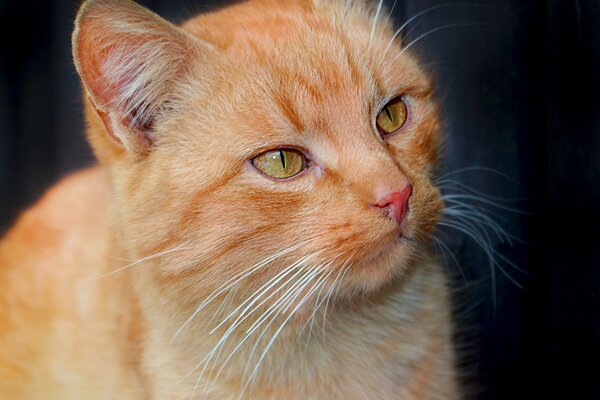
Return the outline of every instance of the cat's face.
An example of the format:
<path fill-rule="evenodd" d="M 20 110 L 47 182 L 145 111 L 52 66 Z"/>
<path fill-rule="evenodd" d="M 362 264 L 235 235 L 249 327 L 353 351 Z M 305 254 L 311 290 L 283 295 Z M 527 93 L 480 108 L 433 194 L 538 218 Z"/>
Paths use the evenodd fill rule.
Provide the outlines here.
<path fill-rule="evenodd" d="M 386 14 L 373 27 L 374 11 L 349 2 L 259 1 L 242 4 L 190 20 L 182 27 L 192 35 L 183 34 L 133 6 L 114 1 L 109 8 L 91 8 L 79 21 L 79 34 L 75 37 L 77 65 L 95 106 L 90 107 L 91 139 L 101 160 L 110 165 L 118 221 L 125 250 L 139 258 L 166 250 L 159 258 L 159 274 L 166 284 L 176 284 L 190 293 L 208 294 L 229 280 L 242 276 L 235 287 L 257 291 L 265 282 L 319 279 L 324 289 L 343 279 L 336 292 L 341 297 L 380 288 L 404 271 L 434 228 L 442 203 L 431 181 L 439 138 L 437 118 L 429 81 L 409 54 L 403 53 L 392 29 L 385 24 Z M 135 52 L 141 45 L 139 35 L 159 35 L 160 51 Z M 382 208 L 393 193 L 405 193 L 401 202 L 409 208 L 398 215 L 397 204 Z M 102 24 L 120 26 L 114 40 L 98 36 Z M 129 29 L 115 22 L 121 15 L 145 28 Z M 107 50 L 94 56 L 83 54 L 88 42 Z M 134 79 L 147 72 L 150 77 L 139 84 Z M 116 77 L 98 78 L 94 74 L 121 74 Z M 102 79 L 115 82 L 103 87 Z M 140 123 L 130 122 L 141 114 Z M 104 54 L 116 54 L 103 61 Z"/>

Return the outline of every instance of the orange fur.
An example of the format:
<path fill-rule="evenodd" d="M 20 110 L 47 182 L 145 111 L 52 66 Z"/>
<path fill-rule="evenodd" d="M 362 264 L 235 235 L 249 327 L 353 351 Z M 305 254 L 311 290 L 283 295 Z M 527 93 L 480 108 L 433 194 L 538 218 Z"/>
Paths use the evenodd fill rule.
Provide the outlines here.
<path fill-rule="evenodd" d="M 411 55 L 402 51 L 391 27 L 366 3 L 349 0 L 251 0 L 191 19 L 178 28 L 128 0 L 90 0 L 80 9 L 73 39 L 75 64 L 84 84 L 89 139 L 102 165 L 63 180 L 19 220 L 0 245 L 0 398 L 23 399 L 163 398 L 256 399 L 454 399 L 459 397 L 455 380 L 446 278 L 429 253 L 429 239 L 443 205 L 431 178 L 437 156 L 439 128 L 430 82 Z M 298 286 L 298 295 L 243 346 L 244 336 L 270 307 L 285 299 L 286 289 L 263 296 L 251 316 L 243 318 L 206 367 L 198 366 L 238 316 L 219 326 L 219 322 L 281 272 L 308 256 L 287 289 L 320 266 L 314 285 Z M 275 182 L 254 171 L 248 160 L 261 152 L 282 146 L 299 148 L 311 157 L 310 168 L 293 179 Z M 410 117 L 403 131 L 382 141 L 373 125 L 374 114 L 389 99 L 402 94 L 409 100 Z M 398 227 L 371 206 L 382 196 L 409 183 L 413 184 L 410 211 L 398 241 Z M 228 280 L 286 248 L 284 252 L 214 300 L 189 321 L 197 307 Z M 319 300 L 330 292 L 327 308 Z M 271 350 L 260 357 L 275 334 Z"/>

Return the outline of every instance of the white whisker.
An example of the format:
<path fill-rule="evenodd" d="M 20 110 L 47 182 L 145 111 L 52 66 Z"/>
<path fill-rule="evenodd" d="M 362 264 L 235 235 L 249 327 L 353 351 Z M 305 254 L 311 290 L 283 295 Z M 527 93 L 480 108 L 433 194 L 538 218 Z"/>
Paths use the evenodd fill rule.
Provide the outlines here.
<path fill-rule="evenodd" d="M 315 256 L 317 254 L 312 254 L 302 258 L 279 273 L 258 289 L 255 293 L 242 303 L 234 310 L 220 323 L 208 333 L 212 334 L 241 309 L 245 305 L 247 306 L 241 311 L 240 315 L 236 321 L 237 322 L 248 310 L 255 303 L 270 289 L 288 274 L 299 266 L 301 266 Z M 278 291 L 276 290 L 266 299 L 268 299 Z M 256 307 L 260 307 L 261 303 Z M 233 325 L 236 325 L 235 321 Z M 248 315 L 252 313 L 251 311 Z"/>
<path fill-rule="evenodd" d="M 508 175 L 501 172 L 492 168 L 479 166 L 472 166 L 458 169 L 441 175 L 438 179 L 444 179 L 454 175 L 461 174 L 467 172 L 485 172 L 494 174 L 509 180 L 518 185 L 518 181 Z"/>
<path fill-rule="evenodd" d="M 375 31 L 377 26 L 377 22 L 383 5 L 383 0 L 380 0 L 378 5 L 374 19 L 372 25 L 372 27 L 370 35 L 369 45 L 369 49 L 373 42 Z"/>
<path fill-rule="evenodd" d="M 289 321 L 294 315 L 295 313 L 308 299 L 319 287 L 326 279 L 328 275 L 318 279 L 309 291 L 299 302 L 294 309 L 290 312 L 288 316 L 274 334 L 261 355 L 250 376 L 244 385 L 239 395 L 238 399 L 241 399 L 245 390 L 248 386 L 252 380 L 261 364 L 274 342 L 278 337 L 281 332 Z"/>
<path fill-rule="evenodd" d="M 248 305 L 226 331 L 213 348 L 202 361 L 195 366 L 186 376 L 187 377 L 203 364 L 205 364 L 198 378 L 197 383 L 198 383 L 211 360 L 216 353 L 215 363 L 218 358 L 222 347 L 232 333 L 249 315 L 244 316 L 245 313 L 252 304 L 257 301 L 260 296 L 256 298 L 257 292 L 261 291 L 261 295 L 265 292 L 260 290 L 265 286 L 263 285 L 246 301 L 236 308 L 236 311 L 243 307 L 250 299 L 253 303 Z M 290 272 L 299 267 L 303 267 L 310 255 L 304 257 L 300 260 L 287 267 L 274 277 L 268 283 L 279 276 L 282 278 Z M 302 273 L 305 269 L 300 269 L 281 286 L 283 287 L 295 278 L 298 274 Z M 234 314 L 235 312 L 229 315 L 219 326 L 220 326 Z M 281 287 L 270 295 L 267 299 L 273 296 L 278 291 L 282 288 Z M 273 283 L 274 285 L 282 279 L 277 279 L 277 282 Z M 214 333 L 215 329 L 213 329 L 209 334 Z"/>
<path fill-rule="evenodd" d="M 449 24 L 438 27 L 430 30 L 423 34 L 422 34 L 401 49 L 401 51 L 396 55 L 392 61 L 393 64 L 405 51 L 407 51 L 417 43 L 423 39 L 435 33 L 443 30 L 461 27 L 482 26 L 490 25 L 491 24 L 477 23 L 458 23 L 454 24 Z"/>
<path fill-rule="evenodd" d="M 387 53 L 392 45 L 394 41 L 412 22 L 421 17 L 433 11 L 444 8 L 465 6 L 466 7 L 478 7 L 477 5 L 462 3 L 456 3 L 452 4 L 445 4 L 431 7 L 421 11 L 416 14 L 407 20 L 397 29 L 392 37 L 389 41 L 380 57 L 379 66 L 383 62 Z M 394 5 L 395 7 L 396 2 L 395 0 Z M 388 18 L 389 21 L 389 15 Z"/>
<path fill-rule="evenodd" d="M 461 220 L 468 220 L 485 230 L 486 226 L 491 229 L 502 243 L 506 242 L 512 246 L 513 242 L 510 235 L 500 227 L 501 226 L 492 219 L 486 215 L 474 208 L 471 210 L 470 208 L 464 209 L 466 205 L 461 205 L 459 206 L 448 207 L 443 210 L 444 215 L 451 216 Z"/>
<path fill-rule="evenodd" d="M 509 266 L 524 274 L 528 274 L 493 247 L 496 240 L 511 246 L 516 242 L 524 242 L 517 237 L 507 232 L 496 219 L 504 219 L 498 210 L 521 214 L 531 214 L 502 203 L 508 200 L 495 196 L 490 196 L 472 188 L 464 183 L 448 178 L 458 173 L 477 171 L 489 172 L 513 181 L 510 177 L 498 171 L 484 167 L 469 167 L 447 173 L 443 175 L 435 181 L 438 187 L 444 191 L 450 191 L 441 196 L 442 200 L 446 205 L 442 212 L 444 219 L 438 224 L 443 227 L 447 227 L 458 231 L 474 242 L 485 254 L 488 259 L 492 289 L 492 302 L 496 313 L 497 295 L 496 269 L 517 287 L 522 288 L 521 284 L 506 270 L 504 266 Z M 442 253 L 446 252 L 454 258 L 453 254 L 444 242 L 434 237 L 434 239 L 442 249 Z"/>
<path fill-rule="evenodd" d="M 237 274 L 221 285 L 199 305 L 188 319 L 181 326 L 172 337 L 171 341 L 181 334 L 181 333 L 202 310 L 203 309 L 216 298 L 229 289 L 241 281 L 265 266 L 277 258 L 289 253 L 306 244 L 308 242 L 304 242 L 280 251 L 277 253 L 268 257 L 264 260 L 245 270 Z"/>
<path fill-rule="evenodd" d="M 298 282 L 297 288 L 292 287 L 288 290 L 285 296 L 280 299 L 277 303 L 272 305 L 255 323 L 249 330 L 248 335 L 255 331 L 273 314 L 274 314 L 270 321 L 264 328 L 262 332 L 258 337 L 255 343 L 248 359 L 244 374 L 244 378 L 245 380 L 247 370 L 260 341 L 267 331 L 268 329 L 280 314 L 286 311 L 316 275 L 321 272 L 320 269 L 320 265 L 311 269 L 312 272 L 310 276 L 302 282 Z"/>
<path fill-rule="evenodd" d="M 393 14 L 393 12 L 397 3 L 397 0 L 394 0 L 394 1 L 391 8 L 387 14 L 387 17 L 385 22 L 384 25 L 388 25 L 390 21 L 390 19 Z"/>
<path fill-rule="evenodd" d="M 436 181 L 436 186 L 444 188 L 445 187 L 452 189 L 457 189 L 455 188 L 463 189 L 472 194 L 486 198 L 492 200 L 504 202 L 517 202 L 522 201 L 527 199 L 525 198 L 504 198 L 487 194 L 474 189 L 462 182 L 456 180 L 450 179 L 440 179 Z"/>
<path fill-rule="evenodd" d="M 341 269 L 342 273 L 338 280 L 336 276 L 336 280 L 333 284 L 331 289 L 328 293 L 326 298 L 327 298 L 324 309 L 323 314 L 322 333 L 324 337 L 325 334 L 325 330 L 327 314 L 329 303 L 334 294 L 337 295 L 338 291 L 340 285 L 347 273 L 353 265 L 352 261 L 351 261 L 356 254 L 356 250 L 347 260 L 344 264 Z"/>
<path fill-rule="evenodd" d="M 466 277 L 463 270 L 455 256 L 450 249 L 443 241 L 438 238 L 434 236 L 432 236 L 432 238 L 437 245 L 441 247 L 441 252 L 445 260 L 445 264 L 448 265 L 445 254 L 448 254 L 452 259 L 459 270 L 464 282 L 466 283 L 467 281 Z"/>
<path fill-rule="evenodd" d="M 515 208 L 502 205 L 494 201 L 483 198 L 477 196 L 466 194 L 449 194 L 442 197 L 443 201 L 450 200 L 464 200 L 464 199 L 477 201 L 483 203 L 490 205 L 496 208 L 515 213 L 519 214 L 532 215 L 532 213 L 526 212 Z"/>
<path fill-rule="evenodd" d="M 320 298 L 326 285 L 322 285 L 317 295 L 315 302 L 315 306 L 313 311 L 307 321 L 303 326 L 298 332 L 298 336 L 296 341 L 300 338 L 302 333 L 308 324 L 310 324 L 310 328 L 306 343 L 308 344 L 308 340 L 312 331 L 313 325 L 315 318 L 316 313 L 320 308 L 323 303 L 328 299 L 328 294 L 332 289 L 343 271 L 346 264 L 345 262 L 340 269 L 336 277 L 325 294 L 321 301 Z M 327 268 L 336 260 L 340 257 L 339 255 L 334 257 L 327 263 L 323 265 L 323 269 Z"/>
<path fill-rule="evenodd" d="M 221 364 L 221 366 L 211 384 L 209 387 L 215 383 L 222 372 L 230 360 L 235 354 L 239 348 L 243 345 L 251 333 L 246 333 L 245 337 L 236 346 L 225 360 Z M 291 286 L 299 284 L 297 282 L 303 282 L 312 272 L 310 268 L 309 269 L 303 268 L 298 271 L 298 273 L 293 276 L 284 283 L 277 291 L 278 291 L 290 282 L 300 273 L 304 273 L 304 275 L 295 283 Z M 235 326 L 232 325 L 224 335 L 222 339 L 217 344 L 213 350 L 213 352 L 218 348 L 222 348 L 224 342 L 226 341 L 230 334 L 239 324 Z M 269 297 L 273 297 L 274 293 L 269 296 Z M 216 364 L 216 358 L 215 361 Z"/>
<path fill-rule="evenodd" d="M 227 364 L 234 355 L 251 336 L 253 332 L 254 332 L 260 327 L 261 323 L 255 323 L 247 330 L 244 337 L 233 350 L 224 362 L 223 362 L 221 367 L 217 373 L 214 381 L 216 382 Z M 303 284 L 305 281 L 308 285 L 309 281 L 320 271 L 316 271 L 316 268 L 309 268 L 309 270 L 303 278 L 302 278 L 288 289 L 288 292 L 294 291 L 295 294 L 294 287 L 299 287 L 300 293 L 304 288 Z M 277 302 L 269 308 L 277 307 Z M 281 297 L 285 299 L 285 295 Z M 323 268 L 327 268 L 324 265 Z"/>
<path fill-rule="evenodd" d="M 92 280 L 104 278 L 118 273 L 124 270 L 140 264 L 166 255 L 178 251 L 188 250 L 192 247 L 184 247 L 186 244 L 182 244 L 174 248 L 156 253 L 152 255 L 136 260 L 125 266 L 109 272 L 107 273 L 92 277 L 80 278 L 83 280 Z"/>
<path fill-rule="evenodd" d="M 257 330 L 268 318 L 271 314 L 273 316 L 257 338 L 251 351 L 247 359 L 242 378 L 243 382 L 246 378 L 248 368 L 252 360 L 260 342 L 266 333 L 269 327 L 275 322 L 276 318 L 288 308 L 302 292 L 306 287 L 312 281 L 319 271 L 313 268 L 310 268 L 307 274 L 300 280 L 289 288 L 281 299 L 271 306 L 249 330 L 246 334 L 247 337 Z"/>

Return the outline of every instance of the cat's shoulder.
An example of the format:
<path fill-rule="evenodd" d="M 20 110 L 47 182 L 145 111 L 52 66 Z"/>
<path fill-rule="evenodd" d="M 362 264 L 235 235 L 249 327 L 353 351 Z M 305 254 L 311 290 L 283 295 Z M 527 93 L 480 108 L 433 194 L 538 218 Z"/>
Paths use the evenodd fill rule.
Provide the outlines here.
<path fill-rule="evenodd" d="M 108 191 L 106 183 L 105 172 L 99 167 L 91 167 L 72 174 L 64 178 L 56 184 L 35 204 L 21 215 L 14 225 L 0 241 L 0 271 L 9 268 L 43 259 L 48 262 L 36 262 L 40 266 L 54 264 L 54 260 L 70 256 L 69 252 L 80 246 L 79 242 L 97 234 L 97 231 L 104 228 L 108 210 Z"/>
<path fill-rule="evenodd" d="M 30 391 L 37 390 L 31 382 L 36 382 L 43 387 L 53 387 L 48 377 L 53 365 L 59 365 L 58 360 L 68 357 L 69 345 L 60 340 L 70 341 L 73 337 L 62 332 L 67 321 L 76 320 L 77 307 L 85 307 L 85 299 L 92 295 L 78 296 L 81 291 L 76 283 L 83 276 L 97 274 L 107 249 L 106 232 L 108 208 L 108 195 L 103 172 L 97 166 L 69 175 L 56 184 L 34 205 L 22 214 L 0 242 L 0 309 L 5 310 L 0 317 L 0 376 L 7 379 L 0 379 L 0 398 L 32 398 Z"/>

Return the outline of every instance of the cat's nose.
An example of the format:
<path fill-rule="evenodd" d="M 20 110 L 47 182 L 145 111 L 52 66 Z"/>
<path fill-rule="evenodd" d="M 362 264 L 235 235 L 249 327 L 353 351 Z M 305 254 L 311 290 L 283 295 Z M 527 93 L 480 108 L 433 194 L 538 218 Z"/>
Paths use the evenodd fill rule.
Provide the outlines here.
<path fill-rule="evenodd" d="M 382 197 L 374 206 L 387 213 L 397 224 L 401 224 L 405 218 L 409 207 L 409 199 L 412 193 L 413 188 L 409 183 L 405 188 L 400 191 L 390 193 Z"/>

